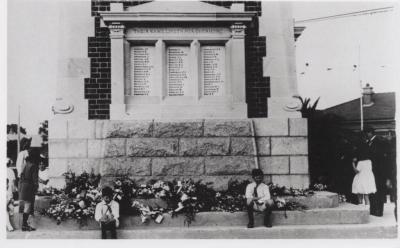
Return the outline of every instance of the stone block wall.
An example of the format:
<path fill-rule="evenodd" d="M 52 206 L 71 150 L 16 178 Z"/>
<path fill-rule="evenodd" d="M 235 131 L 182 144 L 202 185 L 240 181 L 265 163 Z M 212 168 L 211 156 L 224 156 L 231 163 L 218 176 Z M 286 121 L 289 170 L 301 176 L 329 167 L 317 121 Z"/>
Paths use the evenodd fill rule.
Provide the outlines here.
<path fill-rule="evenodd" d="M 140 183 L 153 179 L 163 179 L 167 180 L 189 178 L 212 182 L 215 189 L 223 189 L 227 187 L 229 181 L 237 179 L 242 180 L 251 178 L 250 173 L 253 168 L 261 168 L 266 175 L 265 182 L 272 182 L 291 187 L 304 188 L 309 186 L 308 163 L 307 124 L 306 119 L 265 119 L 225 120 L 193 120 L 179 121 L 157 120 L 125 121 L 97 120 L 54 120 L 49 123 L 49 170 L 52 186 L 62 187 L 64 183 L 63 173 L 71 170 L 79 174 L 84 171 L 100 173 L 105 181 L 111 180 L 115 177 L 128 175 Z"/>

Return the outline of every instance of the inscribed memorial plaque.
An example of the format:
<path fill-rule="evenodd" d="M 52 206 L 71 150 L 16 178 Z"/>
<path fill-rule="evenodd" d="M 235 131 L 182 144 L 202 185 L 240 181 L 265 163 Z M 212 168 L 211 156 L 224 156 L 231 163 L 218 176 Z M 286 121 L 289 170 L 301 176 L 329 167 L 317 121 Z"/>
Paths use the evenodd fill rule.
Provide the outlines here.
<path fill-rule="evenodd" d="M 153 81 L 154 67 L 154 50 L 155 50 L 153 46 L 135 46 L 131 48 L 131 61 L 132 71 L 131 75 L 133 75 L 132 88 L 132 92 L 134 96 L 147 96 L 152 95 L 152 88 L 151 86 Z"/>
<path fill-rule="evenodd" d="M 203 96 L 224 96 L 225 72 L 225 46 L 202 46 L 201 50 L 202 58 L 202 66 L 203 70 L 202 74 L 203 82 Z"/>
<path fill-rule="evenodd" d="M 167 70 L 168 92 L 168 96 L 189 96 L 191 91 L 189 82 L 189 72 L 190 68 L 189 61 L 189 46 L 171 46 L 167 48 Z"/>

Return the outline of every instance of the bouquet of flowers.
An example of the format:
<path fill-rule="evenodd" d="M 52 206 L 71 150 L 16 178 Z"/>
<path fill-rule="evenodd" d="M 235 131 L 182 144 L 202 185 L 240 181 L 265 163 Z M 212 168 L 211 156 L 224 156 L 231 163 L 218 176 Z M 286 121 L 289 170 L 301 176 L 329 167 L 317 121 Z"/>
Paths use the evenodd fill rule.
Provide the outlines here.
<path fill-rule="evenodd" d="M 158 180 L 160 181 L 156 181 L 151 187 L 152 192 L 155 198 L 165 199 L 166 200 L 171 198 L 172 196 L 171 187 L 169 183 Z"/>
<path fill-rule="evenodd" d="M 240 182 L 236 180 L 229 182 L 227 191 L 216 192 L 215 197 L 215 203 L 211 210 L 214 211 L 233 212 L 242 211 L 246 210 L 246 200 L 244 194 L 246 187 L 250 181 L 246 180 Z"/>
<path fill-rule="evenodd" d="M 173 217 L 179 214 L 185 214 L 184 225 L 190 225 L 195 219 L 195 214 L 202 211 L 215 211 L 234 212 L 246 210 L 246 202 L 244 193 L 249 181 L 230 181 L 227 191 L 222 191 L 216 192 L 207 184 L 200 181 L 195 182 L 191 179 L 178 181 L 166 182 L 159 180 L 152 181 L 147 184 L 138 185 L 132 180 L 128 176 L 117 178 L 114 182 L 114 192 L 113 199 L 120 203 L 120 210 L 122 214 L 131 214 L 136 213 L 140 214 L 143 224 L 151 219 L 160 224 L 164 219 L 163 213 L 170 213 Z M 42 213 L 57 220 L 58 224 L 67 218 L 76 219 L 80 224 L 84 224 L 89 219 L 94 217 L 95 208 L 97 203 L 101 201 L 101 194 L 98 186 L 100 179 L 100 175 L 85 172 L 78 176 L 71 171 L 64 174 L 66 181 L 66 187 L 60 191 L 51 188 L 45 193 L 51 195 L 50 207 Z M 274 210 L 284 210 L 286 215 L 286 210 L 305 210 L 304 206 L 292 201 L 287 202 L 282 196 L 307 196 L 314 193 L 313 191 L 282 187 L 273 184 L 269 184 L 271 194 L 274 201 Z M 167 204 L 156 205 L 145 202 L 150 199 L 160 199 Z M 144 202 L 139 199 L 144 199 Z"/>
<path fill-rule="evenodd" d="M 149 219 L 153 219 L 156 223 L 160 224 L 163 220 L 164 219 L 163 214 L 163 209 L 154 210 L 150 208 L 150 207 L 143 204 L 138 201 L 134 201 L 132 204 L 132 207 L 138 209 L 141 215 L 141 217 L 142 223 L 146 223 Z"/>
<path fill-rule="evenodd" d="M 312 190 L 308 189 L 302 189 L 288 188 L 284 186 L 280 186 L 277 184 L 270 183 L 268 184 L 271 194 L 271 196 L 294 196 L 292 197 L 301 196 L 308 196 L 314 194 L 314 193 Z"/>
<path fill-rule="evenodd" d="M 61 193 L 61 191 L 55 188 L 51 187 L 47 187 L 45 188 L 44 188 L 36 193 L 36 195 L 41 196 L 51 196 L 56 195 Z"/>
<path fill-rule="evenodd" d="M 345 203 L 347 200 L 345 195 L 341 194 L 339 194 L 339 203 Z"/>
<path fill-rule="evenodd" d="M 315 191 L 323 191 L 327 190 L 328 186 L 327 188 L 327 185 L 320 183 L 316 183 L 310 187 L 312 188 L 311 189 Z"/>
<path fill-rule="evenodd" d="M 80 176 L 76 177 L 74 172 L 70 171 L 64 174 L 66 181 L 66 187 L 61 191 L 55 191 L 50 202 L 50 207 L 41 213 L 57 220 L 57 224 L 59 224 L 64 220 L 68 218 L 76 219 L 82 226 L 88 221 L 87 220 L 94 217 L 96 204 L 101 201 L 101 192 L 97 189 L 100 179 L 100 175 L 95 175 L 92 170 L 91 174 L 84 172 Z"/>

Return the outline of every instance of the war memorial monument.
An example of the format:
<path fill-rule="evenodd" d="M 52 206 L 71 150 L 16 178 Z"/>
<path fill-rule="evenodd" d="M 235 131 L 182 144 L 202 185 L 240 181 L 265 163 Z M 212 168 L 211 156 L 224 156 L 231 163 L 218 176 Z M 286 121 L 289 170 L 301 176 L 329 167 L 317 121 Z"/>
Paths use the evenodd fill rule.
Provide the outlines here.
<path fill-rule="evenodd" d="M 65 5 L 62 15 L 67 16 L 80 11 L 78 18 L 64 22 L 66 28 L 60 31 L 60 45 L 57 100 L 53 107 L 55 115 L 49 124 L 49 165 L 52 185 L 61 187 L 64 180 L 62 174 L 69 170 L 79 173 L 92 170 L 107 178 L 124 175 L 143 181 L 153 178 L 167 179 L 185 177 L 212 182 L 215 188 L 225 188 L 229 180 L 249 178 L 252 168 L 261 168 L 266 174 L 266 180 L 282 185 L 304 188 L 309 184 L 307 149 L 307 122 L 296 110 L 299 104 L 292 96 L 297 94 L 295 67 L 295 32 L 289 4 L 265 2 L 232 3 L 228 2 L 188 2 L 94 1 L 91 7 L 79 10 L 72 4 Z"/>

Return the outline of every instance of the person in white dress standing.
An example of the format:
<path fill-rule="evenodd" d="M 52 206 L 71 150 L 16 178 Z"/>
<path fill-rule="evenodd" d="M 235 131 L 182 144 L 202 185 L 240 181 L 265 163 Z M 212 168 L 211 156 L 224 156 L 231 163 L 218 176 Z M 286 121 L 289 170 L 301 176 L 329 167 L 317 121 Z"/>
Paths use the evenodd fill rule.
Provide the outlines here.
<path fill-rule="evenodd" d="M 365 205 L 369 205 L 369 194 L 372 194 L 376 192 L 376 185 L 374 175 L 372 171 L 372 163 L 368 156 L 368 154 L 365 149 L 360 149 L 356 158 L 353 159 L 352 165 L 354 170 L 356 174 L 353 180 L 352 189 L 352 193 L 358 195 L 359 204 L 362 204 L 364 198 Z"/>

